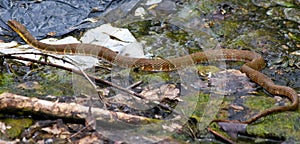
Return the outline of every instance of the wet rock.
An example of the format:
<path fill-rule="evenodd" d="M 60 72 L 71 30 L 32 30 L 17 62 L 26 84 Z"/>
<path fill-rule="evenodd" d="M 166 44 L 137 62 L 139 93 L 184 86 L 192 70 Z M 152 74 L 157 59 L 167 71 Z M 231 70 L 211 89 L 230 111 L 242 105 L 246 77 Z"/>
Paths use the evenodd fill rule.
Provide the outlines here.
<path fill-rule="evenodd" d="M 159 10 L 170 11 L 175 11 L 176 10 L 176 6 L 175 2 L 169 1 L 170 0 L 166 0 L 164 1 L 157 6 L 158 11 Z"/>
<path fill-rule="evenodd" d="M 228 133 L 231 137 L 236 138 L 237 138 L 238 133 L 245 133 L 246 131 L 247 124 L 233 123 L 221 122 L 217 123 L 220 125 L 222 129 Z"/>
<path fill-rule="evenodd" d="M 231 94 L 239 94 L 248 93 L 254 90 L 254 83 L 250 82 L 249 78 L 238 70 L 228 70 L 226 71 L 222 71 L 214 75 L 216 76 L 212 77 L 210 81 L 211 81 L 212 89 L 214 89 L 216 91 L 225 93 L 230 95 Z"/>

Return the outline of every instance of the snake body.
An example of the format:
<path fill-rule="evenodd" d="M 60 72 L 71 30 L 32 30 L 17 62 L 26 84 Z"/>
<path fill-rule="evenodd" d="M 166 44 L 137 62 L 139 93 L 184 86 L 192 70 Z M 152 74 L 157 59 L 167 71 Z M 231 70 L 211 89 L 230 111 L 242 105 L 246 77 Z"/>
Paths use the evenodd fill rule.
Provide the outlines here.
<path fill-rule="evenodd" d="M 136 58 L 128 57 L 119 55 L 111 50 L 105 47 L 96 45 L 88 44 L 74 44 L 63 44 L 57 45 L 47 44 L 40 42 L 32 36 L 25 26 L 14 20 L 9 20 L 8 24 L 12 29 L 22 37 L 25 42 L 34 47 L 38 49 L 50 52 L 55 52 L 61 54 L 72 54 L 93 55 L 98 57 L 118 66 L 128 68 L 137 68 L 144 71 L 171 71 L 184 68 L 184 67 L 199 63 L 211 61 L 219 61 L 223 60 L 238 61 L 242 61 L 246 63 L 241 66 L 240 70 L 244 73 L 253 81 L 258 84 L 270 93 L 274 95 L 280 95 L 288 97 L 291 101 L 291 105 L 281 106 L 275 107 L 267 109 L 257 114 L 242 123 L 251 123 L 262 117 L 272 113 L 298 109 L 297 108 L 299 103 L 298 96 L 294 89 L 289 87 L 276 85 L 270 78 L 263 74 L 258 72 L 266 66 L 265 62 L 262 56 L 255 52 L 244 50 L 225 49 L 217 50 L 209 50 L 202 52 L 198 52 L 188 55 L 180 57 L 167 59 L 158 59 Z"/>

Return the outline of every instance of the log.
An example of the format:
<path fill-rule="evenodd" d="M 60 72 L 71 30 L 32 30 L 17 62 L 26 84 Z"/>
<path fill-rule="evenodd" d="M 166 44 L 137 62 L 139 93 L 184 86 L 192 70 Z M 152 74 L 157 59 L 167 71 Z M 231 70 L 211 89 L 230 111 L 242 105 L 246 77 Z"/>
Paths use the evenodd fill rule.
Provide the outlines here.
<path fill-rule="evenodd" d="M 28 97 L 5 92 L 5 93 L 0 94 L 0 110 L 17 110 L 35 113 L 39 113 L 61 118 L 74 119 L 84 119 L 88 118 L 91 114 L 98 121 L 104 121 L 108 122 L 119 121 L 135 124 L 146 124 L 158 121 L 153 119 L 140 116 L 132 115 L 120 112 L 115 112 L 99 108 L 91 108 L 91 113 L 89 113 L 89 107 L 74 103 L 66 103 L 54 102 L 40 99 L 36 98 L 32 98 Z"/>

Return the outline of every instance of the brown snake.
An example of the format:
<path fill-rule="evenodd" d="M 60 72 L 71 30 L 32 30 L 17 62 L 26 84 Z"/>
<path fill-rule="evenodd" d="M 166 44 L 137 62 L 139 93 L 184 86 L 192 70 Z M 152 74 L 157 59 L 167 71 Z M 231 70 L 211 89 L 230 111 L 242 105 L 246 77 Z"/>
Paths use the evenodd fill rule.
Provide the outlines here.
<path fill-rule="evenodd" d="M 240 61 L 247 62 L 240 68 L 241 72 L 245 73 L 250 79 L 258 84 L 265 89 L 270 93 L 274 95 L 280 95 L 288 97 L 291 101 L 290 105 L 283 106 L 279 106 L 267 109 L 255 115 L 242 123 L 251 123 L 264 116 L 268 115 L 272 113 L 298 109 L 299 102 L 297 93 L 292 88 L 284 86 L 275 85 L 271 79 L 265 75 L 259 72 L 259 70 L 263 69 L 266 65 L 264 60 L 262 56 L 255 52 L 244 50 L 223 49 L 221 50 L 210 50 L 202 52 L 198 52 L 188 55 L 180 57 L 167 59 L 157 59 L 135 58 L 128 57 L 119 55 L 111 50 L 105 47 L 96 45 L 88 44 L 66 44 L 54 45 L 42 43 L 35 39 L 25 27 L 25 26 L 14 20 L 9 20 L 8 24 L 12 29 L 22 37 L 25 42 L 38 49 L 53 52 L 60 53 L 93 55 L 105 60 L 111 63 L 122 67 L 129 68 L 137 68 L 144 71 L 170 71 L 186 67 L 194 64 L 206 62 L 211 61 L 219 61 L 223 60 Z"/>

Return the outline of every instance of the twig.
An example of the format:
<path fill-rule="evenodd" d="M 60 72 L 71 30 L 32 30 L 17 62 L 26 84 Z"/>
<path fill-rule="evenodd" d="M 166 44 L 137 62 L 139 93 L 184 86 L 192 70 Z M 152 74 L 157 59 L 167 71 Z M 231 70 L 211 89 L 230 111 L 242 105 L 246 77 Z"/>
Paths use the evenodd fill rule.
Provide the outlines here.
<path fill-rule="evenodd" d="M 139 81 L 135 83 L 125 88 L 127 89 L 131 89 L 143 83 L 143 81 Z"/>
<path fill-rule="evenodd" d="M 3 54 L 6 55 L 22 55 L 26 54 L 39 55 L 45 57 L 50 57 L 55 59 L 60 60 L 63 62 L 67 63 L 72 64 L 72 62 L 66 60 L 66 59 L 53 55 L 44 53 L 36 52 L 19 52 L 21 53 L 17 53 Z M 1 54 L 0 56 L 2 56 Z"/>
<path fill-rule="evenodd" d="M 231 140 L 227 138 L 215 131 L 210 128 L 207 128 L 207 130 L 216 136 L 220 138 L 228 143 L 233 144 L 234 144 L 236 143 Z"/>
<path fill-rule="evenodd" d="M 97 93 L 99 98 L 101 101 L 102 102 L 104 103 L 104 107 L 105 105 L 106 107 L 107 103 L 105 99 L 102 95 L 98 88 L 98 86 L 93 82 L 92 81 L 88 75 L 82 70 L 82 68 L 76 65 L 75 65 L 81 72 L 83 76 L 87 79 L 92 86 L 93 86 Z"/>

